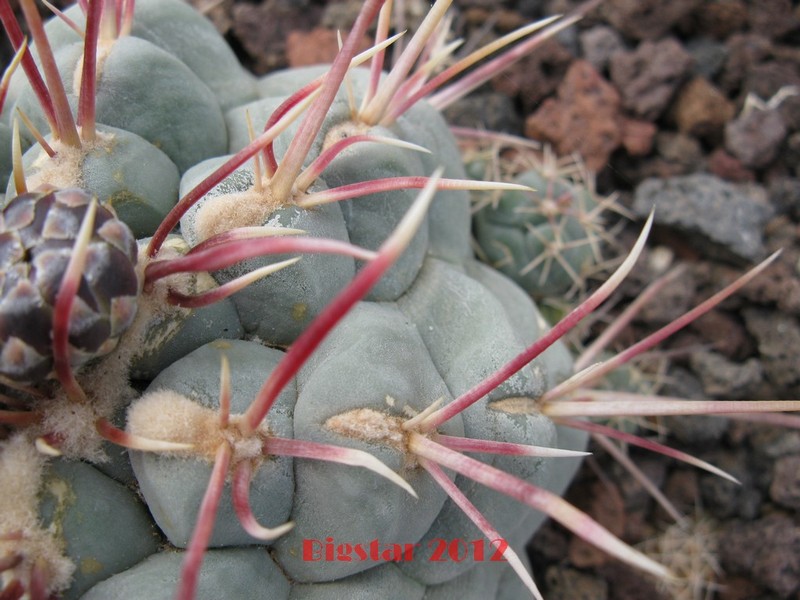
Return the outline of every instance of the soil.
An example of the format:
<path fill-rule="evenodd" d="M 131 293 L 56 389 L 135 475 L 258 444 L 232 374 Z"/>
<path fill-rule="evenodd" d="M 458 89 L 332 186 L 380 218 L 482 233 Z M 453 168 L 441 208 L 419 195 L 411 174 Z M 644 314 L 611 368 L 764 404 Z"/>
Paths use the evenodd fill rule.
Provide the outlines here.
<path fill-rule="evenodd" d="M 632 300 L 662 262 L 686 265 L 687 273 L 635 320 L 619 338 L 634 341 L 674 317 L 674 307 L 695 305 L 773 250 L 784 249 L 770 269 L 736 296 L 662 345 L 669 368 L 661 376 L 661 394 L 694 398 L 737 399 L 800 399 L 800 38 L 800 1 L 791 0 L 605 0 L 584 19 L 447 112 L 454 124 L 500 130 L 546 142 L 560 154 L 579 153 L 596 175 L 600 193 L 616 191 L 635 219 L 620 235 L 629 241 L 652 203 L 660 204 L 649 252 L 616 299 L 617 311 Z M 719 600 L 768 600 L 800 597 L 800 432 L 740 420 L 671 418 L 646 423 L 663 442 L 726 469 L 742 482 L 739 486 L 661 456 L 628 449 L 638 467 L 686 517 L 688 525 L 679 528 L 634 478 L 597 445 L 567 496 L 629 542 L 648 550 L 687 579 L 669 589 L 585 545 L 551 522 L 528 545 L 537 581 L 547 599 L 637 600 L 643 598 L 715 598 Z M 259 75 L 280 68 L 329 60 L 336 49 L 336 28 L 347 28 L 360 4 L 359 0 L 193 0 L 226 36 L 246 66 Z M 454 30 L 471 45 L 492 39 L 531 20 L 575 8 L 574 0 L 455 0 Z M 405 0 L 411 22 L 430 4 Z M 588 338 L 603 324 L 599 321 L 581 333 Z"/>
<path fill-rule="evenodd" d="M 800 94 L 800 2 L 785 0 L 606 0 L 581 21 L 446 112 L 453 124 L 499 130 L 549 143 L 561 156 L 577 152 L 596 174 L 600 193 L 616 192 L 640 223 L 654 201 L 659 206 L 649 252 L 616 301 L 621 310 L 654 275 L 652 264 L 686 264 L 687 274 L 656 299 L 619 338 L 633 341 L 674 318 L 676 307 L 695 305 L 751 265 L 781 247 L 784 251 L 770 269 L 736 296 L 662 345 L 668 368 L 661 376 L 661 394 L 696 398 L 735 399 L 800 399 Z M 550 523 L 529 544 L 529 554 L 545 598 L 605 600 L 679 598 L 755 599 L 800 598 L 800 432 L 742 421 L 707 417 L 663 419 L 646 423 L 663 442 L 726 469 L 741 481 L 740 486 L 658 455 L 628 450 L 637 465 L 686 518 L 685 528 L 677 525 L 632 476 L 597 445 L 567 496 L 629 542 L 648 550 L 686 579 L 668 588 L 614 561 Z M 254 73 L 329 60 L 336 49 L 336 28 L 346 29 L 361 2 L 195 0 L 210 16 Z M 454 30 L 470 46 L 493 39 L 531 20 L 575 8 L 574 0 L 455 0 Z M 418 17 L 429 3 L 406 0 L 410 22 Z M 629 240 L 638 225 L 630 222 L 621 236 Z M 598 323 L 582 332 L 586 338 L 598 330 Z"/>

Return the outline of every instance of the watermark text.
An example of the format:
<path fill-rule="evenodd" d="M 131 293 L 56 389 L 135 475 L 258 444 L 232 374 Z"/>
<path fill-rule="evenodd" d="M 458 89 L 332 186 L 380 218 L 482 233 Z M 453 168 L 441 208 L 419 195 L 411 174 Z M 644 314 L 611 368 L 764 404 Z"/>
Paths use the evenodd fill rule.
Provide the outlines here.
<path fill-rule="evenodd" d="M 432 562 L 505 562 L 504 553 L 509 544 L 503 539 L 480 539 L 472 540 L 435 538 L 425 543 L 384 543 L 377 539 L 373 539 L 367 542 L 337 542 L 332 536 L 321 539 L 307 538 L 302 541 L 302 560 L 309 562 L 409 562 L 420 559 Z"/>

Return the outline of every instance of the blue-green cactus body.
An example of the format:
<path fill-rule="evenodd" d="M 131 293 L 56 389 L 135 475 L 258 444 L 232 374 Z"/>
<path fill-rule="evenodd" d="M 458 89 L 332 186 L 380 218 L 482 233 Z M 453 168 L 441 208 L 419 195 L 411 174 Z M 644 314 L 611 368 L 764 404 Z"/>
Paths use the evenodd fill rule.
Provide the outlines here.
<path fill-rule="evenodd" d="M 131 490 L 105 476 L 89 465 L 79 462 L 57 461 L 49 466 L 43 476 L 39 510 L 44 524 L 59 532 L 66 544 L 66 554 L 76 565 L 71 587 L 63 598 L 74 600 L 96 583 L 135 564 L 157 550 L 159 539 L 144 507 Z"/>
<path fill-rule="evenodd" d="M 557 296 L 583 287 L 587 275 L 599 262 L 601 240 L 597 234 L 600 224 L 596 200 L 587 189 L 563 178 L 548 176 L 538 170 L 529 170 L 518 176 L 514 181 L 533 188 L 534 192 L 507 191 L 475 213 L 474 226 L 476 239 L 489 262 L 537 298 Z"/>
<path fill-rule="evenodd" d="M 301 547 L 303 539 L 323 539 L 330 535 L 337 541 L 367 544 L 377 538 L 381 544 L 414 544 L 435 519 L 445 499 L 444 493 L 419 469 L 407 468 L 409 457 L 401 450 L 380 439 L 358 439 L 327 423 L 329 419 L 360 409 L 370 409 L 402 420 L 408 409 L 418 413 L 438 398 L 449 399 L 448 391 L 433 364 L 414 326 L 391 304 L 362 303 L 355 308 L 327 340 L 300 374 L 300 392 L 295 410 L 295 434 L 297 438 L 364 449 L 375 455 L 391 468 L 402 473 L 419 495 L 419 500 L 412 499 L 399 487 L 372 474 L 346 467 L 309 461 L 297 462 L 295 504 L 292 517 L 298 526 L 276 542 L 278 560 L 292 577 L 301 581 L 330 580 L 357 572 L 372 565 L 368 561 L 311 563 L 302 559 Z M 446 429 L 456 436 L 463 430 L 459 418 Z M 369 429 L 355 415 L 351 420 L 357 429 Z M 358 518 L 348 518 L 354 504 L 359 506 Z"/>
<path fill-rule="evenodd" d="M 152 235 L 159 224 L 178 200 L 179 171 L 172 160 L 162 151 L 135 133 L 99 124 L 97 141 L 86 148 L 72 150 L 60 147 L 62 156 L 52 159 L 37 145 L 30 148 L 23 157 L 24 172 L 30 188 L 44 182 L 63 187 L 80 187 L 93 193 L 101 202 L 112 207 L 119 218 L 128 225 L 137 237 Z M 17 194 L 13 180 L 8 182 L 7 198 L 12 198 Z M 48 135 L 47 140 L 52 142 L 52 137 Z"/>
<path fill-rule="evenodd" d="M 254 594 L 268 590 L 270 600 L 288 600 L 291 586 L 270 558 L 267 550 L 260 548 L 245 549 L 233 548 L 212 550 L 207 553 L 199 579 L 196 600 L 218 600 L 222 598 L 250 598 Z M 137 565 L 98 584 L 82 596 L 82 600 L 171 600 L 180 578 L 180 567 L 184 557 L 184 552 L 164 551 L 153 555 Z"/>
<path fill-rule="evenodd" d="M 470 561 L 431 562 L 431 544 L 438 540 L 478 540 L 484 537 L 417 463 L 399 424 L 439 400 L 447 403 L 496 370 L 547 329 L 529 296 L 507 278 L 471 259 L 469 198 L 465 191 L 439 191 L 427 217 L 398 263 L 330 334 L 284 390 L 248 447 L 256 466 L 249 498 L 256 518 L 270 527 L 292 520 L 296 527 L 270 545 L 271 559 L 260 542 L 245 532 L 234 513 L 227 481 L 200 581 L 198 598 L 247 597 L 248 590 L 267 590 L 273 598 L 507 598 L 507 564 Z M 85 598 L 159 598 L 173 595 L 185 546 L 190 539 L 212 467 L 219 405 L 221 355 L 230 361 L 234 419 L 247 408 L 288 347 L 364 265 L 347 256 L 311 256 L 235 294 L 230 301 L 199 311 L 154 313 L 138 330 L 129 375 L 152 383 L 127 413 L 132 433 L 194 445 L 193 451 L 167 453 L 131 452 L 130 459 L 137 485 L 169 548 L 156 551 L 150 518 L 130 526 L 153 542 L 125 563 L 114 563 Z M 140 0 L 141 15 L 130 36 L 114 41 L 98 75 L 98 122 L 135 132 L 168 155 L 182 175 L 181 196 L 250 140 L 243 116 L 246 108 L 259 129 L 278 104 L 324 69 L 286 71 L 259 82 L 260 101 L 242 106 L 255 98 L 251 80 L 225 58 L 212 68 L 170 31 L 193 32 L 195 25 L 180 28 L 184 5 Z M 254 168 L 246 164 L 185 214 L 179 232 L 189 247 L 238 225 L 301 229 L 305 235 L 335 239 L 377 250 L 417 196 L 416 190 L 383 193 L 305 209 L 295 203 L 306 197 L 305 190 L 290 198 L 256 198 Z M 308 192 L 385 177 L 428 176 L 441 165 L 447 178 L 465 178 L 457 145 L 436 109 L 421 101 L 393 123 L 370 127 L 354 122 L 346 92 L 340 91 L 305 161 L 308 165 L 339 137 L 364 132 L 422 145 L 431 153 L 369 143 L 353 145 L 336 157 Z M 578 449 L 585 445 L 585 435 L 563 432 L 533 408 L 536 397 L 571 373 L 571 359 L 563 345 L 557 344 L 501 386 L 440 428 L 438 432 L 482 439 Z M 366 450 L 407 480 L 419 498 L 366 469 L 314 460 L 259 455 L 261 442 L 271 435 Z M 456 484 L 518 550 L 544 518 L 463 477 L 453 476 Z M 532 483 L 561 493 L 577 467 L 577 461 L 480 455 L 476 458 Z M 408 561 L 390 562 L 387 556 L 361 561 L 309 559 L 303 552 L 306 541 L 328 539 L 348 544 L 419 545 Z M 127 204 L 109 191 L 111 201 L 145 235 L 152 233 L 154 192 L 141 192 L 148 199 Z M 58 58 L 72 103 L 80 46 L 63 45 Z M 261 266 L 287 257 L 252 259 L 211 274 L 220 285 Z M 280 162 L 298 128 L 297 122 L 275 140 L 275 155 Z M 359 105 L 367 75 L 358 69 L 351 75 Z M 98 579 L 76 581 L 66 595 L 76 598 Z M 16 103 L 34 114 L 32 93 L 22 91 Z M 141 180 L 172 181 L 141 166 Z M 108 469 L 123 480 L 131 476 L 123 465 Z M 206 286 L 196 277 L 189 291 L 200 292 Z M 183 253 L 167 245 L 160 256 Z M 198 24 L 197 39 L 210 35 Z"/>
<path fill-rule="evenodd" d="M 233 51 L 211 22 L 181 0 L 136 0 L 134 20 L 130 35 L 147 41 L 170 54 L 182 62 L 210 88 L 215 95 L 223 111 L 256 99 L 258 95 L 255 79 L 239 63 Z M 48 21 L 45 28 L 51 45 L 55 50 L 81 40 L 76 32 L 60 19 L 56 18 Z M 65 15 L 71 19 L 80 27 L 85 27 L 85 16 L 76 4 L 65 11 Z"/>
<path fill-rule="evenodd" d="M 133 37 L 122 37 L 106 48 L 97 77 L 96 108 L 96 122 L 135 133 L 166 153 L 182 172 L 203 159 L 224 153 L 227 146 L 227 135 L 222 111 L 214 94 L 187 66 L 167 52 L 144 40 Z M 83 53 L 83 44 L 77 43 L 61 48 L 56 54 L 56 59 L 73 111 L 77 104 L 75 78 Z M 47 128 L 37 101 L 30 88 L 26 88 L 17 99 L 15 107 L 23 109 L 42 132 Z"/>
<path fill-rule="evenodd" d="M 222 340 L 204 346 L 165 369 L 151 384 L 148 390 L 158 404 L 159 392 L 167 390 L 213 409 L 218 409 L 220 360 L 224 353 L 231 365 L 231 384 L 234 391 L 230 406 L 234 413 L 242 412 L 261 386 L 265 378 L 283 354 L 255 343 L 235 340 Z M 157 523 L 173 545 L 182 548 L 188 543 L 210 472 L 208 463 L 179 456 L 162 456 L 154 453 L 131 452 L 131 460 L 140 488 Z M 291 458 L 277 457 L 265 461 L 258 470 L 252 484 L 251 497 L 254 513 L 270 526 L 279 526 L 287 520 L 291 509 L 294 478 Z M 211 542 L 213 547 L 250 545 L 256 541 L 244 531 L 236 518 L 228 492 L 220 507 Z M 269 429 L 275 436 L 292 437 L 292 415 L 297 392 L 291 384 L 284 390 L 270 413 Z M 179 407 L 174 408 L 170 397 L 163 400 L 163 413 L 169 418 L 173 409 L 178 420 L 184 414 Z M 129 421 L 135 421 L 137 417 L 129 413 Z"/>

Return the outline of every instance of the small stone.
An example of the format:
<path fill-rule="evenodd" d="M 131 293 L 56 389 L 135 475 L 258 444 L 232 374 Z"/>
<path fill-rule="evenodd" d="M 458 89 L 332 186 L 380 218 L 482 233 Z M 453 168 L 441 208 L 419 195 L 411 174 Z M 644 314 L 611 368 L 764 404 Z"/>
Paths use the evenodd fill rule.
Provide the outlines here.
<path fill-rule="evenodd" d="M 714 518 L 722 520 L 733 518 L 753 519 L 760 512 L 763 501 L 763 497 L 754 480 L 753 466 L 748 459 L 747 451 L 740 449 L 733 451 L 720 449 L 712 452 L 697 453 L 698 457 L 711 463 L 725 471 L 737 479 L 740 484 L 724 479 L 715 474 L 701 472 L 699 485 L 703 506 Z"/>
<path fill-rule="evenodd" d="M 561 560 L 567 554 L 568 540 L 568 531 L 550 520 L 546 520 L 544 524 L 538 531 L 528 545 L 529 552 L 533 560 L 540 563 L 545 562 L 553 562 Z"/>
<path fill-rule="evenodd" d="M 600 578 L 583 573 L 577 570 L 554 565 L 548 568 L 545 574 L 545 590 L 548 600 L 606 600 L 608 596 L 608 584 Z"/>
<path fill-rule="evenodd" d="M 720 557 L 723 568 L 728 572 L 748 575 L 783 598 L 788 598 L 800 589 L 800 528 L 795 524 L 793 519 L 783 514 L 772 514 L 752 523 L 735 522 L 724 527 L 720 539 Z M 765 540 L 769 540 L 769 544 L 764 544 Z"/>
<path fill-rule="evenodd" d="M 677 510 L 683 514 L 691 514 L 697 509 L 697 499 L 700 493 L 698 477 L 697 471 L 681 468 L 671 472 L 668 477 L 663 489 L 664 494 L 668 497 Z M 663 518 L 668 519 L 667 513 L 663 511 L 663 508 L 659 505 L 656 510 Z"/>
<path fill-rule="evenodd" d="M 796 253 L 797 246 L 794 240 L 797 236 L 791 236 L 792 241 L 785 240 L 789 243 L 772 243 L 770 247 L 782 247 L 786 249 L 767 270 L 741 290 L 741 297 L 759 305 L 775 305 L 779 311 L 800 317 L 800 280 L 797 276 L 798 257 Z M 792 224 L 787 224 L 787 229 L 792 228 Z"/>
<path fill-rule="evenodd" d="M 785 143 L 786 151 L 783 158 L 787 165 L 794 165 L 792 172 L 795 177 L 800 177 L 800 130 L 788 136 Z"/>
<path fill-rule="evenodd" d="M 625 523 L 626 507 L 618 487 L 612 483 L 595 481 L 587 492 L 584 498 L 591 498 L 587 505 L 580 507 L 595 520 L 615 535 L 621 536 L 625 529 Z M 592 544 L 577 536 L 573 536 L 570 540 L 568 553 L 571 563 L 577 567 L 583 568 L 605 564 L 611 559 L 607 554 Z"/>
<path fill-rule="evenodd" d="M 739 577 L 723 574 L 722 579 L 718 582 L 720 587 L 719 591 L 715 595 L 716 600 L 751 600 L 754 598 L 758 598 L 763 591 L 759 586 L 749 579 L 745 577 Z"/>
<path fill-rule="evenodd" d="M 297 30 L 290 32 L 287 38 L 286 45 L 287 62 L 291 68 L 322 64 L 330 64 L 338 54 L 339 48 L 337 31 L 321 27 L 317 27 L 308 32 Z M 362 41 L 359 51 L 367 50 L 374 43 L 366 36 Z"/>
<path fill-rule="evenodd" d="M 715 416 L 691 415 L 663 417 L 663 422 L 671 437 L 685 445 L 691 445 L 699 447 L 717 447 L 728 429 L 728 420 Z M 701 382 L 692 372 L 681 367 L 672 367 L 663 387 L 660 391 L 663 395 L 696 400 L 702 400 L 706 399 Z M 693 496 L 691 500 L 694 506 L 697 496 Z M 697 471 L 689 471 L 697 476 Z"/>
<path fill-rule="evenodd" d="M 752 30 L 771 39 L 776 39 L 781 37 L 800 26 L 797 18 L 793 13 L 792 3 L 788 0 L 760 0 L 748 3 L 748 23 Z"/>
<path fill-rule="evenodd" d="M 800 510 L 800 455 L 795 454 L 793 455 L 785 456 L 778 459 L 775 464 L 773 479 L 770 489 L 770 496 L 772 500 L 781 505 L 796 510 Z"/>
<path fill-rule="evenodd" d="M 716 353 L 710 352 L 698 352 L 693 354 L 690 359 L 690 364 L 694 372 L 698 374 L 702 382 L 705 393 L 713 397 L 723 399 L 744 399 L 753 396 L 763 378 L 763 369 L 758 359 L 752 358 L 742 363 L 735 363 Z"/>
<path fill-rule="evenodd" d="M 704 170 L 705 158 L 702 147 L 696 138 L 681 133 L 670 131 L 661 131 L 656 134 L 655 141 L 655 151 L 656 157 L 641 165 L 639 181 L 648 177 L 660 177 L 664 178 L 688 174 Z"/>
<path fill-rule="evenodd" d="M 788 214 L 796 221 L 800 221 L 800 179 L 791 177 L 779 177 L 770 181 L 769 190 L 770 201 L 778 214 Z"/>
<path fill-rule="evenodd" d="M 713 138 L 720 135 L 726 123 L 735 116 L 735 106 L 728 100 L 722 92 L 703 77 L 694 78 L 681 88 L 672 107 L 672 116 L 679 130 L 684 133 L 701 138 Z"/>
<path fill-rule="evenodd" d="M 608 0 L 601 5 L 601 9 L 610 23 L 624 35 L 639 40 L 643 39 L 650 40 L 661 38 L 679 21 L 702 5 L 704 0 L 672 0 L 668 3 L 661 0 Z"/>
<path fill-rule="evenodd" d="M 348 31 L 353 25 L 357 17 L 363 3 L 361 0 L 346 0 L 342 1 L 327 3 L 323 13 L 320 18 L 319 22 L 322 27 L 334 30 Z"/>
<path fill-rule="evenodd" d="M 262 74 L 274 69 L 286 66 L 285 42 L 289 31 L 308 28 L 308 23 L 317 21 L 319 9 L 308 6 L 307 2 L 290 2 L 286 0 L 269 0 L 261 4 L 234 3 L 232 15 L 233 20 L 232 31 L 246 52 L 253 60 L 252 68 L 256 74 Z"/>
<path fill-rule="evenodd" d="M 597 72 L 587 60 L 577 60 L 572 63 L 563 81 L 559 86 L 557 98 L 546 100 L 538 110 L 526 120 L 525 133 L 527 137 L 551 143 L 559 154 L 564 155 L 576 152 L 582 156 L 588 168 L 593 171 L 598 171 L 606 164 L 611 154 L 622 142 L 620 98 L 616 89 Z"/>
<path fill-rule="evenodd" d="M 686 42 L 686 49 L 692 57 L 694 61 L 693 73 L 699 76 L 710 80 L 715 78 L 724 65 L 728 55 L 728 48 L 722 43 L 705 37 L 701 37 L 690 40 Z"/>
<path fill-rule="evenodd" d="M 564 79 L 566 73 L 575 57 L 560 43 L 555 38 L 547 41 L 537 48 L 535 52 L 531 52 L 494 78 L 491 83 L 494 90 L 509 97 L 519 97 L 526 114 L 534 110 L 547 97 L 553 94 Z"/>
<path fill-rule="evenodd" d="M 711 153 L 708 159 L 708 169 L 710 173 L 724 180 L 735 183 L 745 183 L 755 181 L 755 173 L 751 170 L 745 167 L 740 160 L 726 152 L 723 148 L 718 148 Z"/>
<path fill-rule="evenodd" d="M 772 51 L 772 44 L 767 38 L 753 33 L 733 34 L 727 41 L 728 57 L 719 78 L 718 82 L 723 92 L 732 94 L 738 92 L 745 77 L 754 66 L 766 60 Z"/>
<path fill-rule="evenodd" d="M 712 344 L 714 350 L 729 360 L 736 361 L 742 360 L 754 353 L 755 347 L 750 337 L 747 333 L 740 319 L 730 313 L 717 309 L 713 309 L 692 323 L 691 328 L 700 333 L 701 337 L 708 340 Z"/>
<path fill-rule="evenodd" d="M 600 568 L 600 572 L 608 581 L 613 592 L 613 600 L 641 600 L 645 598 L 649 600 L 669 600 L 673 597 L 667 590 L 663 590 L 656 578 L 644 573 L 640 570 L 619 561 L 612 561 Z"/>
<path fill-rule="evenodd" d="M 682 81 L 691 70 L 693 59 L 675 38 L 668 38 L 655 42 L 643 42 L 635 51 L 615 54 L 610 60 L 610 77 L 620 91 L 624 107 L 640 118 L 652 121 L 659 117 L 671 99 Z"/>
<path fill-rule="evenodd" d="M 743 0 L 705 0 L 698 8 L 693 15 L 697 21 L 697 31 L 719 40 L 725 39 L 734 33 L 746 28 L 748 17 L 747 6 Z"/>
<path fill-rule="evenodd" d="M 630 156 L 646 156 L 653 150 L 653 142 L 658 128 L 652 123 L 647 121 L 627 118 L 623 118 L 621 123 L 622 135 L 622 145 Z"/>
<path fill-rule="evenodd" d="M 778 110 L 784 122 L 789 130 L 793 132 L 800 131 L 800 93 L 798 93 L 797 93 L 784 99 L 778 108 Z M 800 91 L 798 87 L 798 92 Z"/>
<path fill-rule="evenodd" d="M 580 44 L 584 58 L 590 62 L 600 73 L 607 69 L 611 56 L 617 53 L 625 50 L 624 42 L 619 34 L 613 28 L 603 25 L 598 25 L 583 32 L 579 35 Z"/>
<path fill-rule="evenodd" d="M 746 328 L 756 338 L 760 355 L 768 380 L 784 393 L 792 396 L 800 394 L 800 362 L 797 358 L 800 354 L 800 324 L 797 319 L 792 316 L 769 310 L 753 308 L 743 310 Z"/>
<path fill-rule="evenodd" d="M 769 60 L 751 66 L 744 79 L 742 87 L 742 97 L 752 94 L 764 102 L 768 102 L 775 96 L 788 88 L 800 86 L 800 70 L 796 61 L 784 60 Z"/>
<path fill-rule="evenodd" d="M 665 180 L 647 179 L 636 188 L 633 211 L 644 218 L 655 204 L 656 208 L 655 220 L 656 224 L 669 226 L 691 237 L 706 241 L 708 247 L 702 250 L 728 260 L 738 259 L 750 262 L 763 258 L 765 252 L 762 236 L 762 228 L 772 214 L 772 210 L 766 198 L 766 192 L 760 186 L 738 186 L 707 174 L 694 174 Z"/>

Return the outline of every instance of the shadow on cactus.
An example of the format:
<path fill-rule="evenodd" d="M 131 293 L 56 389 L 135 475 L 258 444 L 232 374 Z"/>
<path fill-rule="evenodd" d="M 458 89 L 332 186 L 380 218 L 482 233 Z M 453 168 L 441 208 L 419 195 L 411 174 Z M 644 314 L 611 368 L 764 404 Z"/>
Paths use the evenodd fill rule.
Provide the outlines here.
<path fill-rule="evenodd" d="M 618 414 L 687 414 L 799 410 L 798 402 L 697 402 L 597 391 L 590 387 L 607 372 L 640 354 L 718 303 L 766 268 L 765 262 L 692 312 L 599 366 L 577 368 L 559 339 L 603 302 L 629 271 L 644 244 L 650 220 L 630 256 L 600 288 L 550 330 L 525 292 L 471 256 L 468 189 L 523 190 L 525 186 L 467 180 L 455 142 L 437 111 L 578 17 L 533 24 L 447 67 L 457 44 L 446 44 L 444 18 L 449 2 L 437 1 L 388 74 L 381 74 L 389 38 L 391 3 L 367 0 L 331 68 L 282 72 L 256 83 L 234 69 L 262 99 L 220 97 L 228 87 L 182 54 L 175 58 L 204 85 L 226 122 L 227 156 L 170 160 L 183 178 L 168 213 L 142 228 L 139 252 L 123 222 L 147 211 L 146 200 L 116 219 L 114 193 L 92 188 L 83 174 L 68 182 L 69 190 L 39 189 L 35 166 L 73 152 L 61 144 L 75 132 L 85 165 L 85 132 L 100 122 L 101 88 L 113 98 L 129 67 L 106 79 L 112 59 L 93 59 L 103 29 L 104 52 L 164 26 L 161 9 L 174 15 L 170 31 L 209 27 L 179 1 L 89 2 L 47 25 L 53 38 L 70 39 L 86 23 L 77 118 L 57 70 L 62 57 L 50 55 L 31 0 L 23 2 L 45 76 L 41 78 L 6 2 L 0 2 L 0 13 L 32 84 L 15 92 L 16 116 L 27 95 L 39 95 L 42 114 L 55 113 L 48 148 L 28 165 L 18 150 L 13 184 L 21 193 L 4 209 L 1 235 L 3 268 L 0 334 L 3 375 L 0 402 L 0 559 L 3 598 L 191 598 L 246 597 L 267 588 L 275 598 L 346 597 L 358 591 L 380 597 L 520 597 L 524 592 L 540 598 L 519 549 L 547 515 L 615 556 L 663 578 L 669 571 L 623 543 L 560 497 L 583 456 L 587 434 L 635 443 L 721 473 L 689 456 L 578 417 Z M 432 561 L 425 555 L 440 540 L 473 540 L 495 560 Z M 540 32 L 455 82 L 447 81 L 490 54 L 544 27 Z M 356 57 L 357 43 L 377 16 L 376 46 Z M 266 124 L 257 136 L 250 122 Z M 158 64 L 173 63 L 154 51 Z"/>

